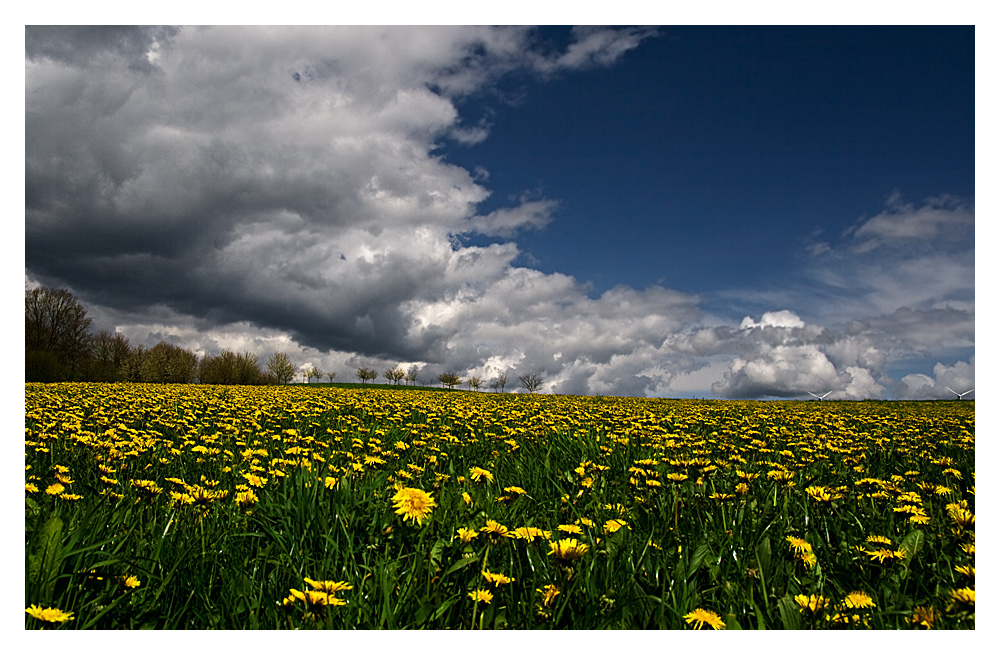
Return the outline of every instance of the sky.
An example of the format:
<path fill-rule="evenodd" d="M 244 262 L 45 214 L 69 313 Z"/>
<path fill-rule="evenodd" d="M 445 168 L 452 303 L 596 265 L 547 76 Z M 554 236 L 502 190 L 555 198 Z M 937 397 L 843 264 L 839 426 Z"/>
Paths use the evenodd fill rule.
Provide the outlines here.
<path fill-rule="evenodd" d="M 919 399 L 946 398 L 975 387 L 975 29 L 971 27 L 663 27 L 29 27 L 25 29 L 25 285 L 69 288 L 86 305 L 96 329 L 118 330 L 134 344 L 173 343 L 201 354 L 286 352 L 301 369 L 314 366 L 351 382 L 358 367 L 418 366 L 424 384 L 447 371 L 484 380 L 536 372 L 546 393 L 715 398 Z"/>

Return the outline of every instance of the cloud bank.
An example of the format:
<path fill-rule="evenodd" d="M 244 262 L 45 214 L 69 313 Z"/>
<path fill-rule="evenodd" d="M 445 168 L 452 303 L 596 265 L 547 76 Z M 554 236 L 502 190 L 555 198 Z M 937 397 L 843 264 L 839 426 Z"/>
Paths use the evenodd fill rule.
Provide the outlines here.
<path fill-rule="evenodd" d="M 491 91 L 507 75 L 544 79 L 614 64 L 653 33 L 642 29 L 575 29 L 568 43 L 553 47 L 528 28 L 127 28 L 26 28 L 25 254 L 28 282 L 70 288 L 91 308 L 96 324 L 119 329 L 135 343 L 173 342 L 206 354 L 223 349 L 283 352 L 349 380 L 357 366 L 419 365 L 426 383 L 447 370 L 483 378 L 536 371 L 548 392 L 798 398 L 808 391 L 844 398 L 930 397 L 945 386 L 973 386 L 974 358 L 959 362 L 949 354 L 974 347 L 974 208 L 946 195 L 913 205 L 891 194 L 882 213 L 863 219 L 833 241 L 809 243 L 802 271 L 809 283 L 771 292 L 771 310 L 742 320 L 706 313 L 698 296 L 654 285 L 642 290 L 618 286 L 594 298 L 584 281 L 522 266 L 517 234 L 544 228 L 557 215 L 558 199 L 530 197 L 483 215 L 477 209 L 490 196 L 487 173 L 450 164 L 441 145 L 489 139 L 489 125 L 465 123 L 456 106 L 462 98 Z M 887 371 L 892 361 L 943 356 L 933 371 L 893 379 Z"/>

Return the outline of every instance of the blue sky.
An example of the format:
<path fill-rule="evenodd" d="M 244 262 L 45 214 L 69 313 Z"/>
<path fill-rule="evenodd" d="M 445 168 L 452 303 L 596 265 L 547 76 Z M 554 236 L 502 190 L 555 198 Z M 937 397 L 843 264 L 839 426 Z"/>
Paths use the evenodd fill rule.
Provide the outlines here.
<path fill-rule="evenodd" d="M 348 382 L 358 366 L 416 366 L 427 383 L 446 370 L 481 378 L 539 372 L 545 392 L 683 397 L 800 398 L 830 390 L 832 398 L 935 398 L 975 386 L 975 31 L 962 27 L 340 28 L 28 28 L 25 35 L 25 283 L 71 288 L 91 310 L 97 328 L 119 330 L 137 345 L 166 340 L 207 355 L 222 349 L 289 353 L 300 367 L 317 366 Z"/>
<path fill-rule="evenodd" d="M 944 193 L 974 198 L 974 30 L 970 27 L 857 28 L 853 27 L 660 27 L 656 35 L 625 54 L 615 66 L 537 84 L 521 79 L 510 83 L 521 101 L 506 108 L 492 95 L 459 106 L 471 118 L 488 117 L 491 137 L 471 148 L 448 147 L 446 157 L 467 167 L 486 166 L 494 196 L 483 205 L 500 204 L 528 190 L 558 199 L 561 204 L 547 230 L 525 233 L 518 241 L 540 270 L 567 273 L 594 283 L 597 292 L 619 283 L 639 287 L 658 283 L 702 294 L 729 287 L 737 277 L 749 285 L 772 284 L 795 272 L 805 243 L 820 233 L 831 239 L 865 215 L 877 214 L 894 190 L 915 201 Z M 548 28 L 543 35 L 565 39 L 564 29 Z"/>

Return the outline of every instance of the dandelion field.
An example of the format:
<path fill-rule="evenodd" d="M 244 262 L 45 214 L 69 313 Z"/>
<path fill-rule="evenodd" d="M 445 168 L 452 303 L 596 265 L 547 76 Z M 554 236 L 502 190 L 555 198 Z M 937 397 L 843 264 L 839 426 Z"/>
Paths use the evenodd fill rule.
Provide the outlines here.
<path fill-rule="evenodd" d="M 507 394 L 306 385 L 271 387 L 65 383 L 25 385 L 25 622 L 26 629 L 499 629 L 975 629 L 975 402 L 741 402 Z"/>

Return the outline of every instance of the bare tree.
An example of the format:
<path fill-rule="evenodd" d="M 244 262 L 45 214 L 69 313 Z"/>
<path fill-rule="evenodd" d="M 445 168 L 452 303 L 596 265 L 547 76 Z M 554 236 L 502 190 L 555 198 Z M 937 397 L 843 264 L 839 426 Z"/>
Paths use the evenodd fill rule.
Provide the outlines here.
<path fill-rule="evenodd" d="M 327 377 L 329 382 L 332 383 L 333 379 L 336 377 L 336 373 L 332 371 L 326 373 L 326 377 Z"/>
<path fill-rule="evenodd" d="M 383 372 L 383 377 L 397 385 L 406 377 L 406 373 L 400 366 L 395 368 L 389 368 Z"/>
<path fill-rule="evenodd" d="M 481 383 L 480 378 L 476 377 L 471 377 L 467 380 L 470 389 L 473 390 L 478 391 L 480 387 Z"/>
<path fill-rule="evenodd" d="M 438 379 L 443 386 L 447 386 L 450 390 L 461 384 L 461 379 L 456 373 L 450 372 L 439 374 Z"/>
<path fill-rule="evenodd" d="M 502 393 L 508 381 L 508 377 L 504 374 L 500 374 L 490 382 L 490 388 Z"/>
<path fill-rule="evenodd" d="M 532 393 L 540 387 L 542 383 L 541 377 L 534 373 L 525 373 L 527 374 L 520 375 L 518 379 L 523 387 L 530 393 Z"/>
<path fill-rule="evenodd" d="M 418 381 L 418 375 L 419 373 L 417 365 L 412 365 L 408 370 L 406 376 L 406 381 L 416 384 Z"/>
<path fill-rule="evenodd" d="M 357 370 L 356 375 L 358 378 L 362 380 L 362 383 L 367 383 L 368 379 L 374 381 L 378 375 L 377 371 L 370 368 L 362 367 Z"/>
<path fill-rule="evenodd" d="M 94 360 L 93 378 L 98 381 L 113 381 L 123 379 L 120 371 L 130 352 L 129 340 L 122 334 L 117 332 L 101 331 L 91 340 L 91 354 Z"/>
<path fill-rule="evenodd" d="M 295 377 L 295 368 L 290 359 L 285 353 L 273 353 L 269 360 L 267 368 L 270 373 L 282 384 L 288 384 Z"/>
<path fill-rule="evenodd" d="M 54 381 L 65 378 L 74 379 L 88 354 L 91 321 L 82 305 L 69 290 L 40 287 L 25 292 L 25 335 L 26 379 L 37 379 L 41 381 Z"/>
<path fill-rule="evenodd" d="M 312 367 L 306 372 L 309 383 L 314 379 L 318 381 L 322 379 L 324 373 L 319 369 L 315 367 Z"/>
<path fill-rule="evenodd" d="M 195 354 L 183 348 L 161 341 L 148 351 L 140 366 L 141 381 L 155 383 L 190 383 L 196 378 L 198 360 Z"/>

